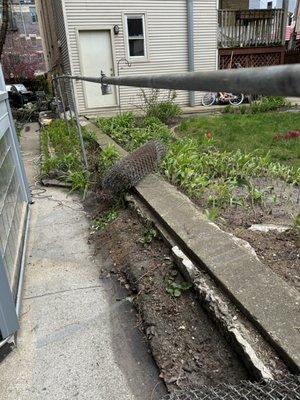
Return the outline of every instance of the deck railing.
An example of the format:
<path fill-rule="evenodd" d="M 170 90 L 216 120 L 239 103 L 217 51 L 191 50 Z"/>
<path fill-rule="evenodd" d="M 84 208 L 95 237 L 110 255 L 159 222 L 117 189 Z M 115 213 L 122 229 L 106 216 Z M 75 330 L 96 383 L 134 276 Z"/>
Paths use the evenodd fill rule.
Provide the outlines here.
<path fill-rule="evenodd" d="M 258 46 L 267 46 L 280 45 L 282 42 L 282 34 L 284 15 L 284 9 L 242 10 L 237 11 L 233 10 L 227 10 L 221 9 L 219 12 L 219 33 L 218 42 L 219 48 L 247 47 Z"/>

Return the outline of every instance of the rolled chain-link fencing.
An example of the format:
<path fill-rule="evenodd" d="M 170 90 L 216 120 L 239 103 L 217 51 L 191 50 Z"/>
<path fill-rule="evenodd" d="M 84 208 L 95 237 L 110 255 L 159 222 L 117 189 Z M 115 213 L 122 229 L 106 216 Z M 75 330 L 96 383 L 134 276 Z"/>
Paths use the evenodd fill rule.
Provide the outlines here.
<path fill-rule="evenodd" d="M 171 394 L 164 396 L 162 400 L 300 400 L 300 377 L 291 375 L 279 380 L 274 380 L 266 382 L 256 382 L 242 381 L 239 385 L 221 384 L 215 387 L 209 387 L 205 386 L 194 389 L 185 390 L 181 391 L 177 391 Z"/>
<path fill-rule="evenodd" d="M 159 141 L 150 141 L 118 162 L 110 169 L 104 177 L 102 183 L 103 188 L 112 192 L 117 193 L 131 188 L 138 184 L 142 179 L 156 168 L 164 156 L 166 151 L 164 144 Z"/>

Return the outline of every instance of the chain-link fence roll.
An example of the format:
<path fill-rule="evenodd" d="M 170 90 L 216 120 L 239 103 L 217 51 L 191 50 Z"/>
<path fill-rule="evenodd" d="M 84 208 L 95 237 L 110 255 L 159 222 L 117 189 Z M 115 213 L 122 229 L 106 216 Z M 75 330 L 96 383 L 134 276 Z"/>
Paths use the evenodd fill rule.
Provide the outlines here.
<path fill-rule="evenodd" d="M 209 387 L 205 386 L 194 389 L 185 390 L 181 391 L 177 391 L 162 398 L 162 400 L 300 400 L 300 377 L 291 375 L 279 380 L 274 380 L 266 382 L 254 382 L 242 381 L 239 385 L 221 384 L 215 387 Z"/>
<path fill-rule="evenodd" d="M 103 189 L 109 190 L 114 193 L 117 193 L 131 188 L 137 185 L 140 181 L 157 167 L 164 156 L 166 152 L 164 144 L 159 141 L 150 141 L 118 162 L 107 172 L 103 179 L 102 183 Z"/>

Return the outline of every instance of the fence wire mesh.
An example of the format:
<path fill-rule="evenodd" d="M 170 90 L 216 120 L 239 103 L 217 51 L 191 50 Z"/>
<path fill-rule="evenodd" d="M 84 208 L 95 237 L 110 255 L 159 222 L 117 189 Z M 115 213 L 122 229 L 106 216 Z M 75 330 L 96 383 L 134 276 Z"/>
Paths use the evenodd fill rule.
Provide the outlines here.
<path fill-rule="evenodd" d="M 210 387 L 204 386 L 199 388 L 182 391 L 178 391 L 163 397 L 163 400 L 300 400 L 300 376 L 288 376 L 281 380 L 276 380 L 265 382 L 254 382 L 242 381 L 239 385 L 221 384 L 216 387 Z"/>
<path fill-rule="evenodd" d="M 104 189 L 109 190 L 114 193 L 120 192 L 128 189 L 136 185 L 147 175 L 153 171 L 165 155 L 165 147 L 160 141 L 150 141 L 121 160 L 112 167 L 104 177 L 102 183 Z"/>

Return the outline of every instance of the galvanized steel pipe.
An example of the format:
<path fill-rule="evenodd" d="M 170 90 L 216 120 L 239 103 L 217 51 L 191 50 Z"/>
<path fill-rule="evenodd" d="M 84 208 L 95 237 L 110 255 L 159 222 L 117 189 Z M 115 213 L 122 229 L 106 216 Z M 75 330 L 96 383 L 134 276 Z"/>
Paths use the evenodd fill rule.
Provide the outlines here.
<path fill-rule="evenodd" d="M 101 78 L 65 75 L 57 78 L 71 78 L 77 80 L 82 80 L 91 82 L 115 85 L 150 88 L 216 92 L 221 91 L 236 93 L 255 94 L 270 96 L 293 96 L 300 97 L 300 64 L 286 65 L 267 67 L 237 69 L 206 72 L 197 72 L 166 74 L 146 75 L 111 77 L 105 76 Z"/>
<path fill-rule="evenodd" d="M 194 0 L 187 0 L 187 19 L 188 41 L 188 71 L 190 72 L 194 72 L 195 70 L 195 56 L 194 47 L 195 49 L 194 42 Z M 195 92 L 190 90 L 189 95 L 189 104 L 191 107 L 195 106 Z"/>

